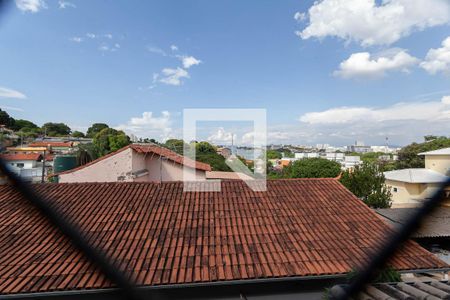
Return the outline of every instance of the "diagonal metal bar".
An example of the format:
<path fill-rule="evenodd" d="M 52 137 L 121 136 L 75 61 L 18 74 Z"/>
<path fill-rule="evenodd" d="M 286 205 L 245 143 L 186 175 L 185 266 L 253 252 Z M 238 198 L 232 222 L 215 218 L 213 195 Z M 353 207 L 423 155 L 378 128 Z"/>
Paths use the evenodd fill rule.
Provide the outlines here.
<path fill-rule="evenodd" d="M 332 299 L 341 300 L 348 299 L 356 295 L 364 289 L 365 285 L 371 281 L 376 275 L 378 270 L 385 266 L 389 258 L 395 254 L 396 252 L 402 245 L 419 227 L 424 218 L 435 209 L 438 207 L 445 195 L 445 188 L 450 186 L 450 179 L 444 183 L 436 193 L 418 209 L 414 213 L 401 228 L 395 231 L 389 238 L 386 244 L 382 246 L 380 250 L 376 253 L 371 261 L 360 271 L 358 276 L 351 282 L 349 286 L 341 288 L 333 288 L 330 295 Z"/>
<path fill-rule="evenodd" d="M 136 300 L 140 299 L 136 291 L 130 281 L 122 275 L 119 268 L 109 261 L 105 253 L 93 247 L 85 240 L 77 227 L 68 221 L 54 208 L 44 198 L 40 196 L 32 189 L 31 185 L 23 181 L 19 176 L 12 172 L 0 157 L 0 171 L 7 176 L 12 185 L 18 190 L 18 192 L 46 218 L 64 235 L 71 241 L 73 245 L 81 251 L 93 264 L 97 266 L 100 270 L 120 291 L 123 297 L 127 299 Z"/>

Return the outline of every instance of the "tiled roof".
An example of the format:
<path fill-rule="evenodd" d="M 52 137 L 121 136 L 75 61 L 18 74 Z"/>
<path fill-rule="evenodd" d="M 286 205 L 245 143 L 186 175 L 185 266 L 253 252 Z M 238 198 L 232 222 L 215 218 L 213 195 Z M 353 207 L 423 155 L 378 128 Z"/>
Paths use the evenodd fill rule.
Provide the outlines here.
<path fill-rule="evenodd" d="M 434 211 L 430 213 L 422 223 L 422 225 L 412 236 L 418 238 L 443 237 L 450 237 L 450 207 L 439 207 Z M 390 208 L 388 209 L 377 209 L 376 212 L 386 219 L 394 228 L 398 228 L 404 225 L 414 213 L 418 208 Z"/>
<path fill-rule="evenodd" d="M 61 142 L 43 141 L 37 141 L 28 145 L 28 147 L 49 147 L 47 146 L 56 147 L 71 147 L 73 146 L 73 142 Z"/>
<path fill-rule="evenodd" d="M 58 173 L 53 175 L 67 174 L 74 172 L 94 164 L 130 148 L 139 153 L 153 153 L 157 155 L 163 156 L 172 161 L 180 164 L 184 164 L 190 167 L 193 167 L 197 169 L 207 171 L 211 171 L 211 167 L 209 164 L 198 162 L 192 160 L 187 157 L 184 157 L 166 148 L 155 145 L 131 144 L 113 152 L 108 154 L 86 164 L 73 169 Z M 185 158 L 185 160 L 182 159 Z"/>
<path fill-rule="evenodd" d="M 166 157 L 166 158 L 179 164 L 183 164 L 194 168 L 206 171 L 211 171 L 211 166 L 208 164 L 196 161 L 193 160 L 178 154 L 175 152 L 163 147 L 155 145 L 132 144 L 131 147 L 133 150 L 139 153 L 154 153 L 161 156 Z"/>
<path fill-rule="evenodd" d="M 38 153 L 17 153 L 15 154 L 1 154 L 0 157 L 5 160 L 8 161 L 28 160 L 32 161 L 36 161 L 40 159 L 42 155 Z"/>
<path fill-rule="evenodd" d="M 163 285 L 293 277 L 342 274 L 367 261 L 391 230 L 380 217 L 334 179 L 289 179 L 283 180 L 269 180 L 267 192 L 254 192 L 242 181 L 221 181 L 221 192 L 183 192 L 183 182 L 143 183 L 100 183 L 44 184 L 34 186 L 39 193 L 49 198 L 55 206 L 79 227 L 88 241 L 112 257 L 121 269 L 132 275 L 138 285 Z M 112 285 L 54 228 L 10 186 L 0 186 L 0 294 L 56 291 L 63 290 L 108 288 Z M 398 270 L 410 270 L 444 268 L 448 266 L 411 240 L 390 262 Z"/>

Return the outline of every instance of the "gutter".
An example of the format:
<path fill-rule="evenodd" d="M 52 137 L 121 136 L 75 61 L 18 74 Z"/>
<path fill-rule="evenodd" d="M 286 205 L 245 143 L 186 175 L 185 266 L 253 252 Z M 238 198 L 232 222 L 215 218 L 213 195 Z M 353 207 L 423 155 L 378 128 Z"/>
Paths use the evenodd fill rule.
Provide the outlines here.
<path fill-rule="evenodd" d="M 342 280 L 347 278 L 347 273 L 340 273 L 342 274 L 303 276 L 282 277 L 272 278 L 255 279 L 233 280 L 229 280 L 210 282 L 191 283 L 179 284 L 173 284 L 150 286 L 151 285 L 135 287 L 137 291 L 148 292 L 165 291 L 188 288 L 202 288 L 236 286 L 240 286 L 253 284 L 276 283 L 286 283 L 307 282 L 323 280 Z M 120 290 L 116 288 L 101 288 L 99 289 L 89 289 L 75 290 L 57 291 L 45 292 L 23 293 L 0 295 L 0 300 L 5 299 L 22 299 L 47 298 L 56 297 L 100 295 L 105 294 L 118 292 Z M 397 272 L 402 274 L 409 273 L 430 273 L 450 272 L 450 267 L 445 268 L 433 269 L 424 269 L 402 270 Z"/>

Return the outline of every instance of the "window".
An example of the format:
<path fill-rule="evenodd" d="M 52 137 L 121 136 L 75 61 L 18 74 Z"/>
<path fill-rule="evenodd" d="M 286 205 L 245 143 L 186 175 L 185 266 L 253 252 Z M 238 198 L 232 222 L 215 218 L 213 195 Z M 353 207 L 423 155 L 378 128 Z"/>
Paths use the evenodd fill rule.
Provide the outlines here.
<path fill-rule="evenodd" d="M 399 190 L 395 187 L 394 189 L 393 187 L 393 191 L 396 192 Z"/>
<path fill-rule="evenodd" d="M 19 168 L 23 168 L 24 167 L 24 163 L 16 163 L 16 166 Z"/>

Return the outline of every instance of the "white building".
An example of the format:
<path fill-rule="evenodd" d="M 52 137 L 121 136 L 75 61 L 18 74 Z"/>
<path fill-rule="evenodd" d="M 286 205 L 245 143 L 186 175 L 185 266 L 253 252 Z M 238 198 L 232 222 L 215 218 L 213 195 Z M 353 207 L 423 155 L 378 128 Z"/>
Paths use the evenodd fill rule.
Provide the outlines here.
<path fill-rule="evenodd" d="M 42 155 L 37 153 L 18 153 L 16 154 L 1 154 L 0 157 L 6 162 L 10 169 L 18 175 L 23 179 L 27 181 L 37 182 L 41 181 L 42 177 Z"/>
<path fill-rule="evenodd" d="M 420 205 L 425 200 L 432 196 L 440 186 L 444 182 L 449 179 L 450 171 L 450 148 L 445 148 L 437 150 L 421 153 L 419 155 L 425 155 L 425 168 L 414 168 L 390 171 L 384 173 L 386 181 L 386 185 L 391 188 L 392 198 L 392 208 L 405 207 L 415 207 Z"/>

